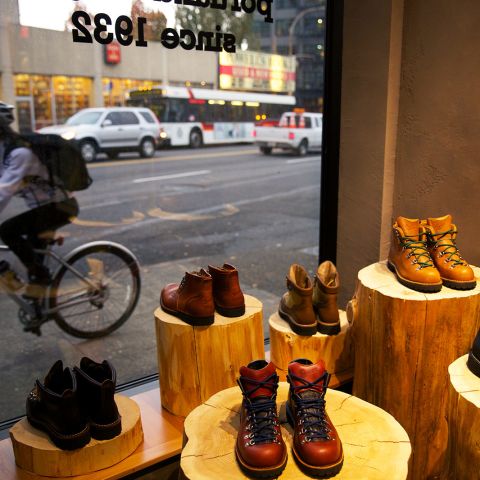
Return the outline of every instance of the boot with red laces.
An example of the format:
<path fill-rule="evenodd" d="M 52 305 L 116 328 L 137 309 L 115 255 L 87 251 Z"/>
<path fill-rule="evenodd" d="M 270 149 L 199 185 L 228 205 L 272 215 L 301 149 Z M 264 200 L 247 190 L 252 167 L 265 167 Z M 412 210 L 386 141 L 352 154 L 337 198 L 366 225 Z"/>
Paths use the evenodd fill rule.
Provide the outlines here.
<path fill-rule="evenodd" d="M 248 475 L 255 478 L 274 478 L 281 474 L 287 463 L 287 450 L 282 437 L 277 414 L 276 397 L 278 386 L 278 376 L 274 365 L 263 360 L 258 360 L 240 368 L 240 377 L 237 381 L 243 394 L 243 400 L 240 415 L 240 424 L 235 448 L 236 458 L 242 470 Z"/>
<path fill-rule="evenodd" d="M 343 463 L 343 453 L 342 444 L 337 432 L 325 410 L 325 396 L 329 380 L 329 375 L 322 360 L 315 364 L 306 359 L 299 359 L 289 363 L 287 379 L 290 385 L 289 395 L 287 405 L 287 417 L 289 422 L 294 430 L 294 434 L 292 450 L 297 463 L 304 473 L 314 477 L 327 478 L 335 475 L 341 470 Z"/>
<path fill-rule="evenodd" d="M 459 290 L 468 290 L 476 287 L 476 282 L 473 270 L 469 265 L 462 257 L 456 245 L 457 227 L 453 224 L 451 214 L 446 216 L 437 218 L 428 218 L 424 223 L 427 229 L 428 243 L 428 248 L 434 263 L 440 274 L 443 284 L 447 287 Z"/>

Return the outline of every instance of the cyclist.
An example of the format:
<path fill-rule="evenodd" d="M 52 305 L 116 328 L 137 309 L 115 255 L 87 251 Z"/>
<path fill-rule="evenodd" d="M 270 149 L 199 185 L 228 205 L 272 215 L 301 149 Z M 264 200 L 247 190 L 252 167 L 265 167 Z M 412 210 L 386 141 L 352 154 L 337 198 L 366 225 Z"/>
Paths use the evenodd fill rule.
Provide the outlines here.
<path fill-rule="evenodd" d="M 45 239 L 39 238 L 39 234 L 57 229 L 70 223 L 78 214 L 78 203 L 71 193 L 58 186 L 50 184 L 48 170 L 33 152 L 26 145 L 21 136 L 12 129 L 11 125 L 14 121 L 13 106 L 0 101 L 0 212 L 2 212 L 14 195 L 24 198 L 29 210 L 4 221 L 0 226 L 0 238 L 17 256 L 26 267 L 29 281 L 25 293 L 25 297 L 36 298 L 42 298 L 46 288 L 51 281 L 50 273 L 45 265 L 43 255 L 35 254 L 34 249 L 44 249 L 47 243 Z"/>

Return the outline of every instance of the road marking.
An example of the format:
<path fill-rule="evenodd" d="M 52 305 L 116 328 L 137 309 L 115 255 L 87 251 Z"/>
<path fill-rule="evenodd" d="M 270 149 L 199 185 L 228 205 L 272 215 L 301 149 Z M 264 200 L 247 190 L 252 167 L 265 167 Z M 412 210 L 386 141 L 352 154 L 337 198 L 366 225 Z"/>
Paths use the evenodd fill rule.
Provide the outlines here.
<path fill-rule="evenodd" d="M 88 169 L 105 168 L 115 166 L 138 165 L 159 163 L 169 161 L 190 160 L 200 158 L 211 158 L 257 154 L 259 150 L 253 149 L 228 152 L 212 152 L 193 155 L 193 154 L 163 157 L 159 157 L 147 159 L 136 159 L 128 160 L 110 161 L 99 163 L 89 164 Z"/>
<path fill-rule="evenodd" d="M 291 159 L 286 161 L 285 163 L 290 164 L 294 164 L 307 162 L 314 161 L 321 159 L 321 156 L 314 156 L 312 157 L 305 158 Z"/>
<path fill-rule="evenodd" d="M 133 180 L 133 183 L 143 183 L 162 180 L 180 178 L 204 175 L 211 173 L 211 170 L 202 170 L 198 171 L 186 172 L 182 173 L 165 175 L 152 177 L 140 178 Z"/>

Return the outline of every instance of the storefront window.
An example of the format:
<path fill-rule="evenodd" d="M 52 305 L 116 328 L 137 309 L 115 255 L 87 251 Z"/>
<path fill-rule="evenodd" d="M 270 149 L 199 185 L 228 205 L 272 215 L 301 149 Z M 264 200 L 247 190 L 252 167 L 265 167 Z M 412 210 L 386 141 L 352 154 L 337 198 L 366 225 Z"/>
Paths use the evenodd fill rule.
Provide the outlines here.
<path fill-rule="evenodd" d="M 172 2 L 145 2 L 145 12 L 139 14 L 157 29 L 145 30 L 145 47 L 140 40 L 136 21 L 130 45 L 127 36 L 111 56 L 90 30 L 92 43 L 73 42 L 72 10 L 85 8 L 90 14 L 107 13 L 113 21 L 109 31 L 115 37 L 115 20 L 122 15 L 132 18 L 132 2 L 53 0 L 49 6 L 57 15 L 43 16 L 45 6 L 31 0 L 7 0 L 8 5 L 20 6 L 20 17 L 10 19 L 0 38 L 10 42 L 0 48 L 0 100 L 16 106 L 14 128 L 22 132 L 56 133 L 79 144 L 93 182 L 87 189 L 72 192 L 80 208 L 72 222 L 58 229 L 65 239 L 63 245 L 54 245 L 52 250 L 68 258 L 69 252 L 90 243 L 108 241 L 128 249 L 138 260 L 142 286 L 138 303 L 119 328 L 109 331 L 101 330 L 131 299 L 131 293 L 138 287 L 113 259 L 111 267 L 116 273 L 108 296 L 112 310 L 104 307 L 97 297 L 68 309 L 70 328 L 51 315 L 38 319 L 4 292 L 0 297 L 1 355 L 0 362 L 0 420 L 24 414 L 25 399 L 35 379 L 42 378 L 57 359 L 74 366 L 84 354 L 98 361 L 109 359 L 116 367 L 120 384 L 158 372 L 153 314 L 159 306 L 160 291 L 167 283 L 179 283 L 186 271 L 198 271 L 211 265 L 233 264 L 238 270 L 243 293 L 257 297 L 263 304 L 264 338 L 269 341 L 268 317 L 277 310 L 291 264 L 302 264 L 312 277 L 318 265 L 322 101 L 323 95 L 323 57 L 316 45 L 324 45 L 325 2 L 306 7 L 303 2 L 272 2 L 274 23 L 267 23 L 259 13 L 212 19 L 204 9 L 184 7 Z M 303 127 L 290 134 L 288 141 L 259 143 L 263 128 L 275 128 L 284 112 L 316 114 L 316 133 L 307 139 L 299 136 Z M 160 39 L 164 27 L 192 31 L 199 48 L 165 48 Z M 218 32 L 217 20 L 223 32 L 235 35 L 236 53 L 226 51 L 223 38 L 219 48 L 202 49 L 202 40 L 208 47 L 208 38 L 200 32 Z M 0 213 L 0 224 L 32 209 L 17 194 Z M 105 274 L 106 257 L 98 256 L 78 267 L 90 280 Z M 26 285 L 30 280 L 25 264 L 12 252 L 0 251 L 0 260 L 7 261 Z M 64 125 L 74 115 L 91 106 L 99 110 L 98 118 L 80 116 Z M 53 259 L 47 268 L 53 278 L 62 269 Z M 64 273 L 62 287 L 74 285 L 75 275 Z M 105 334 L 93 339 L 96 328 Z M 21 25 L 32 11 L 30 24 Z M 108 116 L 113 106 L 119 115 Z M 122 300 L 117 292 L 127 292 Z M 221 37 L 214 33 L 211 42 Z M 84 328 L 88 334 L 77 335 Z"/>

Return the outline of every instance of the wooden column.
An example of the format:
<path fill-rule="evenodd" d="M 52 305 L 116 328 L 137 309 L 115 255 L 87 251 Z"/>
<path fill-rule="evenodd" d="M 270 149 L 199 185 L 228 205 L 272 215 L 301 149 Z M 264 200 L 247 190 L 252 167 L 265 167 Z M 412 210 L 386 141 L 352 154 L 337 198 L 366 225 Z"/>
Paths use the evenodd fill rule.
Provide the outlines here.
<path fill-rule="evenodd" d="M 448 370 L 449 364 L 468 350 L 480 325 L 480 284 L 474 290 L 458 291 L 443 287 L 440 292 L 433 294 L 420 293 L 402 286 L 388 269 L 384 261 L 369 266 L 359 271 L 355 295 L 349 307 L 353 320 L 352 331 L 355 351 L 354 394 L 384 409 L 393 415 L 407 431 L 412 442 L 413 451 L 410 479 L 423 479 L 438 478 L 444 470 L 448 432 L 446 417 L 447 410 Z M 475 269 L 476 276 L 480 278 L 480 269 Z"/>
<path fill-rule="evenodd" d="M 447 417 L 449 432 L 448 452 L 449 462 L 449 473 L 448 478 L 452 480 L 470 480 L 480 477 L 480 378 L 473 374 L 466 366 L 468 355 L 464 355 L 451 364 L 448 369 L 450 381 L 448 393 L 448 413 Z"/>
<path fill-rule="evenodd" d="M 264 348 L 262 313 L 262 303 L 253 297 L 245 295 L 246 312 L 242 317 L 228 318 L 215 313 L 215 323 L 206 327 L 193 327 L 158 308 L 155 312 L 159 377 L 162 406 L 175 415 L 186 416 L 191 410 L 205 401 L 216 392 L 235 385 L 241 366 L 265 357 Z"/>
<path fill-rule="evenodd" d="M 67 477 L 92 473 L 112 466 L 129 456 L 143 442 L 143 433 L 139 407 L 133 400 L 127 397 L 116 395 L 115 399 L 122 419 L 122 433 L 110 440 L 92 440 L 82 448 L 70 451 L 61 450 L 52 443 L 47 434 L 31 426 L 25 417 L 11 428 L 10 435 L 14 451 L 16 464 L 23 469 L 38 475 L 53 477 Z"/>
<path fill-rule="evenodd" d="M 408 435 L 396 420 L 386 412 L 377 407 L 345 393 L 328 389 L 326 397 L 326 405 L 327 411 L 341 438 L 344 451 L 344 463 L 341 471 L 336 475 L 334 479 L 403 480 L 407 479 L 408 463 L 411 451 Z M 181 455 L 181 468 L 186 479 L 193 480 L 210 480 L 215 479 L 230 480 L 247 478 L 237 465 L 234 450 L 239 424 L 239 414 L 242 398 L 239 387 L 234 387 L 217 393 L 204 404 L 196 408 L 185 420 L 184 429 L 186 443 Z M 287 445 L 288 455 L 287 466 L 279 478 L 287 480 L 302 480 L 308 477 L 300 470 L 291 453 L 292 439 L 292 430 L 286 419 L 285 404 L 288 394 L 288 384 L 281 381 L 277 396 L 277 406 L 283 437 Z"/>
<path fill-rule="evenodd" d="M 307 358 L 315 363 L 320 359 L 324 360 L 327 370 L 331 374 L 330 387 L 334 388 L 353 378 L 353 352 L 350 331 L 350 326 L 345 312 L 340 310 L 341 330 L 338 335 L 326 335 L 318 333 L 312 336 L 301 336 L 292 331 L 288 323 L 275 313 L 269 318 L 270 336 L 270 349 L 271 361 L 275 364 L 280 380 L 285 380 L 288 372 L 288 363 L 299 358 Z"/>

